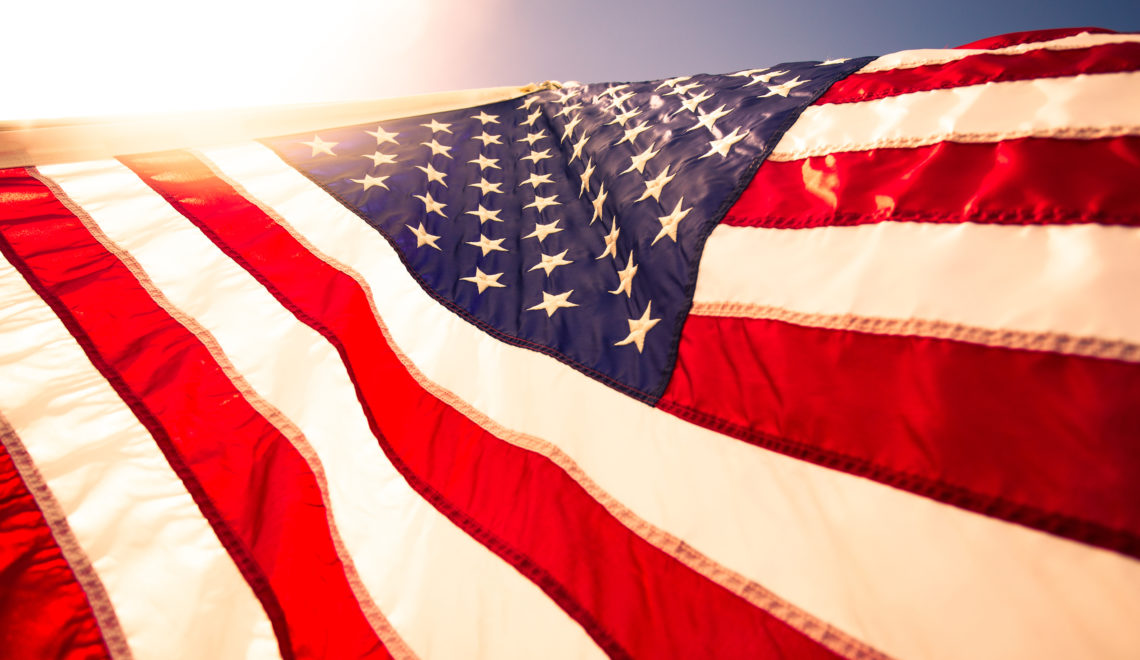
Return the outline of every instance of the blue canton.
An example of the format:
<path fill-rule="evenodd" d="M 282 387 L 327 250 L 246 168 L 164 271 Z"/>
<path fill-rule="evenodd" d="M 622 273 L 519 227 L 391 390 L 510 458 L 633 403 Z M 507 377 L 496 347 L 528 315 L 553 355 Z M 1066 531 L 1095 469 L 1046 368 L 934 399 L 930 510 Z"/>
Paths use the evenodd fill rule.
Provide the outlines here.
<path fill-rule="evenodd" d="M 270 139 L 265 144 L 383 234 L 425 290 L 464 318 L 503 340 L 548 354 L 607 384 L 652 403 L 667 386 L 682 325 L 689 309 L 703 243 L 788 126 L 829 87 L 870 60 L 792 63 L 722 75 L 697 75 L 642 83 L 570 85 L 480 107 Z"/>

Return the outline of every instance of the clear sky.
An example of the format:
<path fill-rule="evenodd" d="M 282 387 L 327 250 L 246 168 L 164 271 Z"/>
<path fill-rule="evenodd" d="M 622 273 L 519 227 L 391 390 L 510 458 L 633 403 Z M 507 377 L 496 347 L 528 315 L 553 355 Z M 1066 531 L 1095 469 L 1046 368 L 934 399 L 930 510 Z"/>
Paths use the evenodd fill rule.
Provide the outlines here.
<path fill-rule="evenodd" d="M 177 3 L 160 0 L 29 0 L 4 9 L 5 92 L 0 94 L 0 120 L 291 103 L 371 99 L 454 89 L 523 84 L 547 79 L 589 82 L 639 80 L 702 72 L 723 72 L 796 60 L 879 54 L 902 49 L 952 46 L 1005 32 L 1055 27 L 1094 26 L 1140 32 L 1140 0 L 967 0 L 937 2 L 897 0 L 708 0 L 704 2 L 589 0 L 556 4 L 545 0 L 368 0 L 278 1 L 204 0 Z"/>

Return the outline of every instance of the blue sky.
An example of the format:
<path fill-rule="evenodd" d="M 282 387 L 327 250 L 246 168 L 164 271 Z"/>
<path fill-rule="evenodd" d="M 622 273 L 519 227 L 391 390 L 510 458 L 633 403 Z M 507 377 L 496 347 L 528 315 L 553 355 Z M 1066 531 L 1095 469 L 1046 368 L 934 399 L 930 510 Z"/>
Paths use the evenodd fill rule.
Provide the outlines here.
<path fill-rule="evenodd" d="M 1091 25 L 1124 31 L 1140 31 L 1140 2 L 1133 0 L 962 0 L 956 3 L 893 0 L 776 2 L 768 0 L 657 1 L 587 0 L 562 5 L 542 0 L 326 0 L 322 2 L 211 0 L 175 4 L 145 0 L 41 0 L 5 9 L 8 90 L 22 90 L 0 96 L 0 120 L 367 99 L 467 88 L 522 84 L 549 79 L 588 82 L 639 80 L 702 72 L 723 72 L 796 60 L 880 54 L 902 49 L 951 46 L 1010 31 Z"/>

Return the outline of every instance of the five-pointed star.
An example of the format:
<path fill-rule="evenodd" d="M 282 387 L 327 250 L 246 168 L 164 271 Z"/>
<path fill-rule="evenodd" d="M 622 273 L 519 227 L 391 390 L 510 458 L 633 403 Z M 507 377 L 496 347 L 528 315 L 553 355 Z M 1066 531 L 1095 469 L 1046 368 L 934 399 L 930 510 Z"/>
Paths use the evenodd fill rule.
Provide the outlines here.
<path fill-rule="evenodd" d="M 644 173 L 644 168 L 647 162 L 655 156 L 659 151 L 659 149 L 654 149 L 654 145 L 650 145 L 646 150 L 631 157 L 631 165 L 620 174 L 628 173 L 635 170 L 640 173 Z"/>
<path fill-rule="evenodd" d="M 560 220 L 556 220 L 550 223 L 536 223 L 534 231 L 522 238 L 528 238 L 535 237 L 539 240 L 540 244 L 549 234 L 561 232 L 563 230 L 558 227 Z"/>
<path fill-rule="evenodd" d="M 390 142 L 398 145 L 398 142 L 394 138 L 400 134 L 397 132 L 390 132 L 385 130 L 382 126 L 379 126 L 375 132 L 371 131 L 364 131 L 369 135 L 374 137 L 377 142 L 377 146 L 386 142 Z"/>
<path fill-rule="evenodd" d="M 429 123 L 421 124 L 421 126 L 430 128 L 433 133 L 443 131 L 443 132 L 452 133 L 449 128 L 450 123 L 442 123 L 433 118 Z"/>
<path fill-rule="evenodd" d="M 694 82 L 693 83 L 681 84 L 675 85 L 672 91 L 666 93 L 665 95 L 679 95 L 687 93 L 690 90 L 700 85 L 698 84 L 700 83 Z"/>
<path fill-rule="evenodd" d="M 815 66 L 823 66 L 837 64 L 847 62 L 851 58 L 833 58 L 820 62 Z"/>
<path fill-rule="evenodd" d="M 602 208 L 608 194 L 604 189 L 604 180 L 600 187 L 598 195 L 595 198 L 592 203 L 594 212 L 589 223 L 590 225 L 596 220 L 602 219 Z"/>
<path fill-rule="evenodd" d="M 490 193 L 502 193 L 500 187 L 503 182 L 497 182 L 493 183 L 486 180 L 482 176 L 480 182 L 476 184 L 469 184 L 469 187 L 476 187 L 480 189 L 482 194 L 486 195 Z"/>
<path fill-rule="evenodd" d="M 389 189 L 387 185 L 383 182 L 390 176 L 373 176 L 365 174 L 363 179 L 351 179 L 351 181 L 361 184 L 364 190 L 366 191 L 375 186 Z"/>
<path fill-rule="evenodd" d="M 532 94 L 525 99 L 518 107 L 518 109 L 529 110 L 531 106 L 536 102 L 541 100 L 537 94 Z"/>
<path fill-rule="evenodd" d="M 572 119 L 567 122 L 565 126 L 563 135 L 560 141 L 564 141 L 568 138 L 572 136 L 573 131 L 582 120 L 581 115 L 575 115 Z"/>
<path fill-rule="evenodd" d="M 749 134 L 748 130 L 738 135 L 739 127 L 734 127 L 733 132 L 721 138 L 710 141 L 710 151 L 701 156 L 702 159 L 712 155 L 716 153 L 726 157 L 731 147 Z"/>
<path fill-rule="evenodd" d="M 440 236 L 430 234 L 426 230 L 422 222 L 421 222 L 417 228 L 413 228 L 409 224 L 407 228 L 415 234 L 417 238 L 417 247 L 421 247 L 427 245 L 436 249 L 442 251 L 440 247 L 436 243 Z"/>
<path fill-rule="evenodd" d="M 695 112 L 700 104 L 712 96 L 707 90 L 703 90 L 699 95 L 690 97 L 681 102 L 681 107 L 691 112 Z"/>
<path fill-rule="evenodd" d="M 393 154 L 386 154 L 379 152 L 373 153 L 375 154 L 361 156 L 364 158 L 368 158 L 372 160 L 374 167 L 383 164 L 392 164 L 396 162 L 396 156 Z"/>
<path fill-rule="evenodd" d="M 429 162 L 426 166 L 414 166 L 426 174 L 428 182 L 437 181 L 445 187 L 448 187 L 444 179 L 447 175 L 446 172 L 437 171 Z"/>
<path fill-rule="evenodd" d="M 613 345 L 620 346 L 634 344 L 640 354 L 643 350 L 643 346 L 646 334 L 651 329 L 661 320 L 650 317 L 651 311 L 651 300 L 647 305 L 645 312 L 640 318 L 628 320 L 630 331 L 629 335 Z"/>
<path fill-rule="evenodd" d="M 502 209 L 497 209 L 493 210 L 484 208 L 482 204 L 479 204 L 477 211 L 470 211 L 465 214 L 476 215 L 479 219 L 481 225 L 489 220 L 499 222 L 504 222 L 498 216 Z"/>
<path fill-rule="evenodd" d="M 615 145 L 628 141 L 632 144 L 634 139 L 649 128 L 648 124 L 643 122 L 626 129 L 625 129 L 623 138 L 618 141 Z"/>
<path fill-rule="evenodd" d="M 334 147 L 339 143 L 335 142 L 327 142 L 323 140 L 318 136 L 314 136 L 313 141 L 301 143 L 309 147 L 313 150 L 311 156 L 315 157 L 320 153 L 331 155 L 335 155 L 332 149 Z"/>
<path fill-rule="evenodd" d="M 583 150 L 590 138 L 590 136 L 583 134 L 573 146 L 573 151 L 569 162 L 572 162 L 576 159 L 580 158 Z"/>
<path fill-rule="evenodd" d="M 477 266 L 474 276 L 461 278 L 461 280 L 471 282 L 476 284 L 478 288 L 478 293 L 482 293 L 489 287 L 503 288 L 505 285 L 498 282 L 498 280 L 504 273 L 492 274 L 483 273 Z"/>
<path fill-rule="evenodd" d="M 453 147 L 440 145 L 434 138 L 430 143 L 426 142 L 421 144 L 431 149 L 433 155 L 439 155 L 441 154 L 449 158 L 454 158 L 448 153 Z"/>
<path fill-rule="evenodd" d="M 499 159 L 495 159 L 489 158 L 482 154 L 480 154 L 477 159 L 474 159 L 467 162 L 471 163 L 478 164 L 481 170 L 484 170 L 489 167 L 495 169 L 500 169 L 497 164 Z"/>
<path fill-rule="evenodd" d="M 617 258 L 616 249 L 617 240 L 620 234 L 620 229 L 616 227 L 616 218 L 611 223 L 611 231 L 604 237 L 605 245 L 605 251 L 595 259 L 599 260 L 602 259 L 611 254 L 615 259 Z"/>
<path fill-rule="evenodd" d="M 523 208 L 535 208 L 540 212 L 549 206 L 562 205 L 557 200 L 558 195 L 557 194 L 546 197 L 536 195 L 534 201 L 524 206 Z"/>
<path fill-rule="evenodd" d="M 466 244 L 481 248 L 483 256 L 486 256 L 489 252 L 496 251 L 502 251 L 507 252 L 507 249 L 501 247 L 501 243 L 505 240 L 504 238 L 496 239 L 490 239 L 488 236 L 480 234 L 480 241 L 468 242 Z"/>
<path fill-rule="evenodd" d="M 646 190 L 641 197 L 634 201 L 639 202 L 651 197 L 660 202 L 660 195 L 664 186 L 676 176 L 669 174 L 669 166 L 654 179 L 645 181 L 646 186 Z"/>
<path fill-rule="evenodd" d="M 730 74 L 735 77 L 750 77 L 754 75 L 768 70 L 768 67 L 764 67 L 762 68 L 758 68 L 743 70 Z"/>
<path fill-rule="evenodd" d="M 633 278 L 636 274 L 638 267 L 633 261 L 633 255 L 631 251 L 628 259 L 627 266 L 618 272 L 619 282 L 617 289 L 608 292 L 612 294 L 617 295 L 624 292 L 628 297 L 632 295 L 631 290 Z"/>
<path fill-rule="evenodd" d="M 531 151 L 528 155 L 521 158 L 521 160 L 529 160 L 536 164 L 540 161 L 552 157 L 548 148 L 540 152 Z"/>
<path fill-rule="evenodd" d="M 783 71 L 776 71 L 755 75 L 752 76 L 752 80 L 744 85 L 746 87 L 761 83 L 766 84 L 770 82 L 775 77 L 788 74 L 790 72 L 785 70 Z"/>
<path fill-rule="evenodd" d="M 428 214 L 433 213 L 437 213 L 442 216 L 446 217 L 442 211 L 446 204 L 438 202 L 432 199 L 430 193 L 426 193 L 423 195 L 412 195 L 421 200 L 425 205 L 425 212 Z"/>
<path fill-rule="evenodd" d="M 526 185 L 530 185 L 536 189 L 539 184 L 549 183 L 553 183 L 550 174 L 540 174 L 532 172 L 528 178 L 519 183 L 519 187 Z"/>
<path fill-rule="evenodd" d="M 492 115 L 488 114 L 484 111 L 480 111 L 479 115 L 474 115 L 469 118 L 480 120 L 479 121 L 484 125 L 490 123 L 498 123 L 498 115 Z"/>
<path fill-rule="evenodd" d="M 541 261 L 527 272 L 542 269 L 548 277 L 556 267 L 573 263 L 571 260 L 565 260 L 564 258 L 568 251 L 567 249 L 556 255 L 541 254 Z"/>
<path fill-rule="evenodd" d="M 582 107 L 582 103 L 573 103 L 575 104 L 566 105 L 557 113 L 552 116 L 557 117 L 569 115 L 569 113 L 579 109 Z"/>
<path fill-rule="evenodd" d="M 611 104 L 611 108 L 615 108 L 619 106 L 634 96 L 636 92 L 629 91 L 622 94 L 614 96 Z"/>
<path fill-rule="evenodd" d="M 471 139 L 482 141 L 484 147 L 490 144 L 502 144 L 500 135 L 487 134 L 484 130 L 479 136 L 475 136 Z"/>
<path fill-rule="evenodd" d="M 590 178 L 595 170 L 595 166 L 590 158 L 583 172 L 580 177 L 581 183 L 580 197 L 589 191 Z"/>
<path fill-rule="evenodd" d="M 533 126 L 536 121 L 542 114 L 541 109 L 536 109 L 529 115 L 526 120 L 522 121 L 520 125 L 527 126 Z"/>
<path fill-rule="evenodd" d="M 612 98 L 614 97 L 615 93 L 628 87 L 628 83 L 622 83 L 624 84 L 613 85 L 609 87 L 601 93 L 604 95 L 610 96 Z"/>
<path fill-rule="evenodd" d="M 677 83 L 682 82 L 691 78 L 691 76 L 680 76 L 662 81 L 655 89 L 660 89 L 667 86 L 671 87 L 676 85 Z"/>
<path fill-rule="evenodd" d="M 715 134 L 714 125 L 716 121 L 732 112 L 732 110 L 725 110 L 723 104 L 716 109 L 708 113 L 698 111 L 698 122 L 685 132 L 689 132 L 704 127 Z"/>
<path fill-rule="evenodd" d="M 525 137 L 520 140 L 525 141 L 532 147 L 536 141 L 547 137 L 545 130 L 540 130 L 535 132 L 531 132 Z"/>
<path fill-rule="evenodd" d="M 763 98 L 775 95 L 786 97 L 792 89 L 800 85 L 810 82 L 810 80 L 800 80 L 798 76 L 793 79 L 777 85 L 768 87 L 769 92 L 757 98 Z"/>
<path fill-rule="evenodd" d="M 579 306 L 575 303 L 569 302 L 569 296 L 573 293 L 573 289 L 561 294 L 553 295 L 547 292 L 543 291 L 543 301 L 540 303 L 528 308 L 528 310 L 541 310 L 546 312 L 549 318 L 559 309 L 565 307 L 574 307 Z"/>
<path fill-rule="evenodd" d="M 631 109 L 615 115 L 613 120 L 612 120 L 605 125 L 619 124 L 624 127 L 627 121 L 641 114 L 641 110 L 632 107 Z"/>
<path fill-rule="evenodd" d="M 662 238 L 667 236 L 676 242 L 676 234 L 679 223 L 688 215 L 692 207 L 682 210 L 683 196 L 678 202 L 672 213 L 658 218 L 662 225 L 661 229 L 650 245 L 652 245 Z"/>

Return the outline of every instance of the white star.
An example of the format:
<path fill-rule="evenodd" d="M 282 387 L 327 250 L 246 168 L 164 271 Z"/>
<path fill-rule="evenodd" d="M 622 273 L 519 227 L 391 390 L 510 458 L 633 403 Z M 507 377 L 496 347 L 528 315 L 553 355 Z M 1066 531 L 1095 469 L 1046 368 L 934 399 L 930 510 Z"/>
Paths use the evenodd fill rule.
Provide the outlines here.
<path fill-rule="evenodd" d="M 573 151 L 569 163 L 581 157 L 583 150 L 590 137 L 584 133 L 573 146 Z"/>
<path fill-rule="evenodd" d="M 488 274 L 484 273 L 476 266 L 475 276 L 460 278 L 461 280 L 471 282 L 476 284 L 478 288 L 478 293 L 482 293 L 489 287 L 502 288 L 506 286 L 497 281 L 504 273 L 492 274 Z"/>
<path fill-rule="evenodd" d="M 721 138 L 710 141 L 710 151 L 701 156 L 702 159 L 716 153 L 726 157 L 731 147 L 749 134 L 748 130 L 738 135 L 739 127 L 734 127 L 732 133 Z"/>
<path fill-rule="evenodd" d="M 386 131 L 382 126 L 379 126 L 375 132 L 371 131 L 364 131 L 369 135 L 374 137 L 377 142 L 377 146 L 386 142 L 390 142 L 394 144 L 399 144 L 394 138 L 399 135 L 399 133 Z"/>
<path fill-rule="evenodd" d="M 530 132 L 526 137 L 521 139 L 521 141 L 526 141 L 532 148 L 536 141 L 547 137 L 545 130 L 541 130 L 534 132 Z"/>
<path fill-rule="evenodd" d="M 650 245 L 652 245 L 662 238 L 667 236 L 676 242 L 676 234 L 679 223 L 685 218 L 692 209 L 690 208 L 682 210 L 683 196 L 678 202 L 672 213 L 658 218 L 662 225 L 661 229 Z"/>
<path fill-rule="evenodd" d="M 677 83 L 682 82 L 691 78 L 691 76 L 681 76 L 662 81 L 655 89 L 655 91 L 662 88 L 667 86 L 671 87 L 676 85 Z"/>
<path fill-rule="evenodd" d="M 474 115 L 469 118 L 473 119 L 477 119 L 484 125 L 488 123 L 498 123 L 498 115 L 492 115 L 488 114 L 484 111 L 480 111 L 479 115 Z"/>
<path fill-rule="evenodd" d="M 624 292 L 628 297 L 632 295 L 631 290 L 633 278 L 638 270 L 638 266 L 633 263 L 633 255 L 631 251 L 626 267 L 618 272 L 619 278 L 619 285 L 616 290 L 608 291 L 612 294 L 617 295 Z"/>
<path fill-rule="evenodd" d="M 815 66 L 823 66 L 837 64 L 847 62 L 851 58 L 833 58 L 835 59 L 830 59 L 820 62 Z"/>
<path fill-rule="evenodd" d="M 569 113 L 579 109 L 582 107 L 582 103 L 574 103 L 576 104 L 567 105 L 562 108 L 559 112 L 553 115 L 553 117 L 557 117 L 569 115 Z"/>
<path fill-rule="evenodd" d="M 614 145 L 628 141 L 632 144 L 634 139 L 647 130 L 649 130 L 649 126 L 645 123 L 641 123 L 624 130 L 624 137 Z"/>
<path fill-rule="evenodd" d="M 520 109 L 529 110 L 531 106 L 536 102 L 541 101 L 540 97 L 536 94 L 532 94 L 525 99 L 518 107 Z"/>
<path fill-rule="evenodd" d="M 542 114 L 541 109 L 536 109 L 520 124 L 526 126 L 533 126 L 536 121 Z"/>
<path fill-rule="evenodd" d="M 375 154 L 361 156 L 364 158 L 368 158 L 372 160 L 374 167 L 383 164 L 392 164 L 396 162 L 396 156 L 393 154 L 384 154 L 377 151 Z"/>
<path fill-rule="evenodd" d="M 454 158 L 448 153 L 453 147 L 441 145 L 434 139 L 430 143 L 426 142 L 421 144 L 431 149 L 433 155 L 439 155 L 441 154 L 449 158 Z"/>
<path fill-rule="evenodd" d="M 600 187 L 598 195 L 592 202 L 594 211 L 589 224 L 592 224 L 595 220 L 602 219 L 602 211 L 603 205 L 608 195 L 604 187 L 604 181 Z"/>
<path fill-rule="evenodd" d="M 556 267 L 569 264 L 574 262 L 563 259 L 569 250 L 565 250 L 557 255 L 553 255 L 541 254 L 541 261 L 530 269 L 528 272 L 540 269 L 544 270 L 548 277 Z"/>
<path fill-rule="evenodd" d="M 465 244 L 481 248 L 483 256 L 486 256 L 489 252 L 496 251 L 502 251 L 507 252 L 507 249 L 501 247 L 501 243 L 505 240 L 504 238 L 496 239 L 490 239 L 488 236 L 480 234 L 480 241 L 468 242 Z"/>
<path fill-rule="evenodd" d="M 591 158 L 580 177 L 581 183 L 580 197 L 589 191 L 590 178 L 595 170 L 595 168 Z"/>
<path fill-rule="evenodd" d="M 636 92 L 629 91 L 619 95 L 613 96 L 613 101 L 611 104 L 611 108 L 615 108 L 619 106 L 634 96 Z"/>
<path fill-rule="evenodd" d="M 422 166 L 414 166 L 426 174 L 428 182 L 437 181 L 445 187 L 447 187 L 445 180 L 447 173 L 436 170 L 429 162 L 426 167 Z"/>
<path fill-rule="evenodd" d="M 619 124 L 624 127 L 627 121 L 641 114 L 641 109 L 633 108 L 629 110 L 616 115 L 612 121 L 609 122 L 605 125 Z"/>
<path fill-rule="evenodd" d="M 417 247 L 421 247 L 427 245 L 436 249 L 442 251 L 436 243 L 440 236 L 430 234 L 426 230 L 422 222 L 421 222 L 417 229 L 410 226 L 406 227 L 415 234 L 417 238 Z"/>
<path fill-rule="evenodd" d="M 676 175 L 669 175 L 669 167 L 667 166 L 664 171 L 659 174 L 655 179 L 645 181 L 646 186 L 646 190 L 641 197 L 634 201 L 639 202 L 651 197 L 658 201 L 664 186 L 673 179 Z"/>
<path fill-rule="evenodd" d="M 645 312 L 639 319 L 632 319 L 628 320 L 630 331 L 629 335 L 613 345 L 620 346 L 634 344 L 640 354 L 643 350 L 643 346 L 646 334 L 651 329 L 661 320 L 650 317 L 651 311 L 651 300 L 647 305 Z"/>
<path fill-rule="evenodd" d="M 769 70 L 765 67 L 763 68 L 757 68 L 744 70 L 731 74 L 732 76 L 737 77 L 750 77 L 757 73 L 759 73 Z"/>
<path fill-rule="evenodd" d="M 798 76 L 793 79 L 777 85 L 768 87 L 769 92 L 757 98 L 764 98 L 775 95 L 786 97 L 792 89 L 800 85 L 810 82 L 810 80 L 800 80 Z"/>
<path fill-rule="evenodd" d="M 479 204 L 477 211 L 470 211 L 465 214 L 475 215 L 478 216 L 481 225 L 489 220 L 498 222 L 502 222 L 504 221 L 497 216 L 502 211 L 498 209 L 493 210 L 484 208 L 482 204 Z"/>
<path fill-rule="evenodd" d="M 421 126 L 430 128 L 433 133 L 443 131 L 443 132 L 452 133 L 449 128 L 450 123 L 442 123 L 433 118 L 429 123 L 421 124 Z"/>
<path fill-rule="evenodd" d="M 732 110 L 724 110 L 724 105 L 720 105 L 716 110 L 708 113 L 698 111 L 698 122 L 685 132 L 696 130 L 702 127 L 706 128 L 715 134 L 714 125 L 716 121 L 732 112 Z"/>
<path fill-rule="evenodd" d="M 339 143 L 335 142 L 327 142 L 323 140 L 318 136 L 314 136 L 314 140 L 309 142 L 301 142 L 305 145 L 308 146 L 313 150 L 311 156 L 315 157 L 320 153 L 336 156 L 335 155 L 332 149 Z"/>
<path fill-rule="evenodd" d="M 389 189 L 387 185 L 383 182 L 390 176 L 379 176 L 375 177 L 367 174 L 365 174 L 363 179 L 351 179 L 351 181 L 361 184 L 364 190 L 366 191 L 375 186 Z"/>
<path fill-rule="evenodd" d="M 536 223 L 535 230 L 522 238 L 536 237 L 540 243 L 551 233 L 557 233 L 562 231 L 562 229 L 558 227 L 560 220 L 556 220 L 550 223 Z"/>
<path fill-rule="evenodd" d="M 574 307 L 579 306 L 575 303 L 569 302 L 568 298 L 573 293 L 573 288 L 565 293 L 554 295 L 543 291 L 543 302 L 529 308 L 527 310 L 541 310 L 546 312 L 549 318 L 559 309 L 565 307 Z"/>
<path fill-rule="evenodd" d="M 531 151 L 528 155 L 521 158 L 521 160 L 529 160 L 536 164 L 540 161 L 552 157 L 548 148 L 540 152 Z"/>
<path fill-rule="evenodd" d="M 502 193 L 500 186 L 503 184 L 500 182 L 492 183 L 481 177 L 480 183 L 474 184 L 469 184 L 469 187 L 476 187 L 480 189 L 482 194 L 486 195 L 490 193 Z"/>
<path fill-rule="evenodd" d="M 644 168 L 647 162 L 655 156 L 659 151 L 659 149 L 654 149 L 653 144 L 644 151 L 631 157 L 631 165 L 620 174 L 628 173 L 635 170 L 640 173 L 644 173 Z"/>
<path fill-rule="evenodd" d="M 500 169 L 497 164 L 499 159 L 495 159 L 489 158 L 482 154 L 480 154 L 477 159 L 474 159 L 467 162 L 471 163 L 478 164 L 481 170 L 484 170 L 489 167 L 495 169 Z"/>
<path fill-rule="evenodd" d="M 604 237 L 605 243 L 605 251 L 595 259 L 599 260 L 604 258 L 608 255 L 612 255 L 616 260 L 616 246 L 617 240 L 620 234 L 620 229 L 616 227 L 616 218 L 611 223 L 611 232 Z"/>
<path fill-rule="evenodd" d="M 707 90 L 702 90 L 701 94 L 682 100 L 681 107 L 691 112 L 696 112 L 698 105 L 712 96 Z"/>
<path fill-rule="evenodd" d="M 557 200 L 558 195 L 556 194 L 548 197 L 545 197 L 536 195 L 534 201 L 524 206 L 523 209 L 534 207 L 540 212 L 544 210 L 547 206 L 562 205 Z"/>
<path fill-rule="evenodd" d="M 762 83 L 766 85 L 768 83 L 775 77 L 785 75 L 790 72 L 785 70 L 786 71 L 776 71 L 752 76 L 752 80 L 743 86 L 746 87 Z"/>
<path fill-rule="evenodd" d="M 484 147 L 490 144 L 502 144 L 500 135 L 493 135 L 483 131 L 481 135 L 473 137 L 472 139 L 482 141 Z"/>
<path fill-rule="evenodd" d="M 609 87 L 601 93 L 604 95 L 610 96 L 612 98 L 614 97 L 615 93 L 630 86 L 626 83 L 615 85 Z"/>
<path fill-rule="evenodd" d="M 672 91 L 668 92 L 663 95 L 680 95 L 686 93 L 690 90 L 700 85 L 698 84 L 700 83 L 694 82 L 692 83 L 675 85 Z"/>
<path fill-rule="evenodd" d="M 424 195 L 412 195 L 421 200 L 425 205 L 425 213 L 429 214 L 433 212 L 445 217 L 442 211 L 446 204 L 438 202 L 432 199 L 432 198 L 429 192 Z"/>
<path fill-rule="evenodd" d="M 529 177 L 519 183 L 519 188 L 523 185 L 530 185 L 536 189 L 539 184 L 549 183 L 553 183 L 550 174 L 545 174 L 531 173 Z"/>
<path fill-rule="evenodd" d="M 575 115 L 571 120 L 566 123 L 563 135 L 560 141 L 564 141 L 568 138 L 572 136 L 573 131 L 582 120 L 581 115 Z"/>

